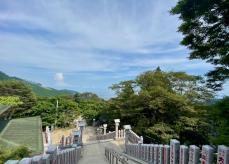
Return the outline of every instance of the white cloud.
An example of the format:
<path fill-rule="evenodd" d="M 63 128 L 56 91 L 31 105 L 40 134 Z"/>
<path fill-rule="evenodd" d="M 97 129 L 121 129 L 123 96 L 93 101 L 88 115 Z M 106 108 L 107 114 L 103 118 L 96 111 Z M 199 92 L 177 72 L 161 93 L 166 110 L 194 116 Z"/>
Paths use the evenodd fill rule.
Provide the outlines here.
<path fill-rule="evenodd" d="M 56 73 L 54 79 L 59 83 L 63 83 L 64 81 L 64 74 L 60 72 L 58 73 Z"/>
<path fill-rule="evenodd" d="M 170 15 L 168 11 L 178 0 L 131 0 L 127 1 L 119 0 L 97 0 L 93 1 L 89 0 L 22 0 L 18 1 L 0 0 L 0 65 L 10 65 L 16 69 L 21 66 L 36 67 L 39 71 L 48 70 L 53 73 L 49 76 L 53 82 L 52 76 L 55 72 L 59 72 L 55 76 L 56 85 L 66 85 L 64 78 L 65 74 L 78 72 L 85 73 L 89 72 L 93 74 L 86 84 L 91 85 L 91 81 L 96 80 L 96 78 L 103 79 L 105 75 L 96 72 L 113 72 L 114 76 L 108 78 L 107 83 L 112 84 L 114 79 L 124 78 L 128 78 L 137 74 L 142 71 L 160 66 L 166 70 L 186 71 L 201 70 L 207 71 L 211 67 L 199 61 L 189 61 L 186 57 L 188 56 L 186 48 L 179 46 L 179 42 L 182 36 L 177 32 L 177 28 L 180 22 L 177 17 Z"/>

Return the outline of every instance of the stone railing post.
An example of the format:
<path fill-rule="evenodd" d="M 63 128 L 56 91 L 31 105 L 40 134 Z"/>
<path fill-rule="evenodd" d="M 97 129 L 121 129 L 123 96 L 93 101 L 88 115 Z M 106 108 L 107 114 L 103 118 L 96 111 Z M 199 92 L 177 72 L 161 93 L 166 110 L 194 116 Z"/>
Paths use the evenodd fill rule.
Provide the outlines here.
<path fill-rule="evenodd" d="M 144 137 L 140 136 L 140 139 L 138 143 L 141 144 L 143 144 L 143 138 Z"/>
<path fill-rule="evenodd" d="M 80 145 L 81 147 L 83 145 L 82 141 L 83 135 L 83 130 L 86 124 L 84 121 L 79 121 L 80 133 L 80 143 L 79 141 Z"/>
<path fill-rule="evenodd" d="M 131 131 L 131 126 L 129 125 L 125 125 L 123 126 L 124 130 L 124 134 L 125 146 L 125 152 L 127 152 L 127 147 L 126 149 L 128 142 L 128 134 L 130 129 Z"/>
<path fill-rule="evenodd" d="M 50 126 L 46 126 L 46 130 L 47 140 L 47 144 L 48 146 L 52 144 L 51 137 L 51 133 L 49 127 Z"/>
<path fill-rule="evenodd" d="M 208 164 L 212 164 L 213 158 L 214 149 L 210 146 L 208 145 L 203 145 L 202 147 L 201 154 L 201 158 L 200 159 L 201 163 Z"/>
<path fill-rule="evenodd" d="M 115 125 L 115 139 L 119 138 L 118 137 L 118 129 L 120 121 L 120 119 L 114 119 Z"/>
<path fill-rule="evenodd" d="M 104 135 L 106 135 L 107 125 L 108 124 L 103 124 L 104 131 Z"/>
<path fill-rule="evenodd" d="M 228 164 L 229 162 L 229 147 L 223 145 L 219 145 L 218 148 L 217 163 L 218 164 Z"/>
<path fill-rule="evenodd" d="M 170 142 L 170 164 L 179 164 L 179 155 L 180 143 L 179 141 L 175 139 L 171 139 Z"/>
<path fill-rule="evenodd" d="M 93 122 L 92 126 L 95 127 L 96 123 L 95 124 L 95 119 L 93 119 Z"/>
<path fill-rule="evenodd" d="M 50 156 L 50 162 L 52 163 L 56 163 L 57 151 L 57 147 L 55 145 L 51 145 L 50 147 L 49 145 L 47 152 L 46 150 L 46 154 L 49 154 Z"/>

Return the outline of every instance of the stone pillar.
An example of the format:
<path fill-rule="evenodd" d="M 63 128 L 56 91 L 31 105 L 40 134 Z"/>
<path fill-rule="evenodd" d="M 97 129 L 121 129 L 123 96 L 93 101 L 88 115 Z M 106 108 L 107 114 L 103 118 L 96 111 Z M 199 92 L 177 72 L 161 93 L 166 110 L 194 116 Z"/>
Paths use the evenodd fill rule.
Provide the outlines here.
<path fill-rule="evenodd" d="M 123 126 L 124 130 L 124 138 L 128 140 L 128 133 L 130 129 L 131 131 L 131 125 L 125 125 Z M 126 140 L 125 139 L 125 141 L 126 141 Z"/>
<path fill-rule="evenodd" d="M 165 164 L 169 164 L 170 160 L 170 146 L 168 145 L 164 145 L 164 159 L 163 163 Z"/>
<path fill-rule="evenodd" d="M 158 164 L 158 149 L 159 145 L 158 144 L 154 144 L 153 150 L 154 162 L 156 164 Z"/>
<path fill-rule="evenodd" d="M 190 145 L 189 152 L 189 162 L 187 163 L 192 164 L 198 164 L 199 162 L 200 148 L 194 145 Z"/>
<path fill-rule="evenodd" d="M 159 146 L 158 144 L 158 164 L 163 164 L 164 160 L 163 162 L 164 156 L 164 147 L 161 143 Z"/>
<path fill-rule="evenodd" d="M 95 119 L 93 119 L 93 122 L 92 126 L 95 127 L 96 123 L 95 124 Z"/>
<path fill-rule="evenodd" d="M 127 152 L 126 145 L 127 147 L 128 141 L 128 134 L 130 129 L 131 131 L 131 126 L 129 125 L 125 125 L 123 126 L 124 130 L 124 138 L 125 146 L 125 150 L 123 151 Z"/>
<path fill-rule="evenodd" d="M 228 164 L 229 162 L 229 147 L 223 145 L 219 145 L 218 148 L 217 163 L 218 164 Z"/>
<path fill-rule="evenodd" d="M 48 126 L 46 126 L 46 130 L 47 138 L 47 144 L 48 146 L 52 144 L 51 139 L 51 134 L 50 130 Z"/>
<path fill-rule="evenodd" d="M 104 131 L 104 135 L 106 135 L 107 125 L 108 124 L 103 124 Z"/>
<path fill-rule="evenodd" d="M 144 137 L 140 136 L 139 144 L 143 144 L 143 138 Z"/>
<path fill-rule="evenodd" d="M 170 164 L 179 164 L 179 153 L 180 143 L 179 141 L 175 139 L 171 139 L 170 142 Z"/>
<path fill-rule="evenodd" d="M 188 162 L 188 147 L 184 145 L 181 145 L 180 148 L 180 157 L 179 161 L 180 159 L 179 164 L 187 164 Z"/>
<path fill-rule="evenodd" d="M 114 119 L 115 125 L 115 139 L 119 138 L 118 137 L 118 129 L 120 121 L 120 119 Z"/>
<path fill-rule="evenodd" d="M 57 153 L 57 147 L 55 145 L 51 145 L 50 147 L 49 145 L 47 152 L 46 150 L 46 154 L 49 154 L 50 156 L 50 163 L 56 163 Z"/>
<path fill-rule="evenodd" d="M 82 141 L 83 135 L 83 130 L 85 126 L 85 122 L 83 121 L 79 121 L 80 133 L 80 138 L 79 140 L 80 142 L 79 141 L 80 145 L 81 147 L 83 145 Z"/>
<path fill-rule="evenodd" d="M 212 164 L 213 158 L 214 149 L 210 146 L 208 145 L 203 145 L 202 148 L 200 161 L 202 162 L 200 163 L 208 164 Z"/>

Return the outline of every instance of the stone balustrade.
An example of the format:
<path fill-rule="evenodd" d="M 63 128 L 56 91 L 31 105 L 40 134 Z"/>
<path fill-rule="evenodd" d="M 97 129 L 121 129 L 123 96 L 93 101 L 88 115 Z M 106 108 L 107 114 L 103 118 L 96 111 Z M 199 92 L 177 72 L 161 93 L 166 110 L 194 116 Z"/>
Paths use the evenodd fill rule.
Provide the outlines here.
<path fill-rule="evenodd" d="M 105 156 L 109 164 L 128 164 L 128 159 L 120 153 L 117 152 L 112 149 L 108 148 L 105 148 Z"/>
<path fill-rule="evenodd" d="M 63 135 L 62 136 L 60 140 L 59 148 L 62 148 L 60 149 L 71 147 L 72 143 L 73 145 L 74 136 L 72 135 L 70 135 L 66 137 Z"/>
<path fill-rule="evenodd" d="M 218 148 L 217 157 L 217 161 L 215 162 L 213 161 L 215 153 L 214 152 L 214 148 L 208 145 L 204 145 L 202 146 L 202 150 L 200 152 L 200 148 L 194 145 L 189 146 L 189 147 L 184 145 L 180 145 L 180 141 L 173 139 L 171 140 L 170 141 L 170 145 L 154 144 L 127 144 L 126 147 L 126 154 L 138 159 L 145 161 L 149 163 L 160 164 L 200 164 L 198 163 L 205 164 L 212 164 L 213 162 L 219 164 L 229 164 L 229 147 L 227 147 L 223 145 L 219 145 Z"/>
<path fill-rule="evenodd" d="M 136 143 L 134 144 L 139 143 L 143 143 L 142 137 L 138 136 L 135 132 L 134 133 L 131 129 L 129 130 L 124 131 L 126 132 L 125 136 L 127 137 L 127 141 L 133 143 L 133 144 Z"/>
<path fill-rule="evenodd" d="M 111 132 L 110 132 L 104 135 L 98 135 L 96 136 L 96 140 L 101 140 L 114 139 L 115 137 L 115 131 Z"/>
<path fill-rule="evenodd" d="M 78 163 L 80 158 L 81 158 L 81 147 L 77 147 L 77 145 L 72 145 L 71 148 L 63 149 L 58 149 L 55 145 L 54 147 L 53 145 L 49 147 L 46 153 L 47 154 L 39 155 L 27 158 L 23 158 L 22 160 L 9 160 L 4 163 L 7 164 L 55 164 L 76 164 Z"/>

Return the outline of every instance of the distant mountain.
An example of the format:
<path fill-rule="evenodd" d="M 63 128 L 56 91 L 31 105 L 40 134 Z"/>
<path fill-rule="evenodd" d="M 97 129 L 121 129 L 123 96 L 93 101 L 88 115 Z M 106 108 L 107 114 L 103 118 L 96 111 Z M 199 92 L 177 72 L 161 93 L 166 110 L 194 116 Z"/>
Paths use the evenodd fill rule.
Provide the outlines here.
<path fill-rule="evenodd" d="M 41 84 L 28 81 L 26 81 L 26 80 L 15 77 L 10 76 L 0 71 L 0 80 L 18 80 L 23 82 L 30 86 L 33 92 L 38 96 L 50 96 L 67 95 L 72 95 L 78 92 L 76 92 L 76 91 L 64 89 L 63 90 L 59 90 L 47 87 L 42 86 Z"/>

